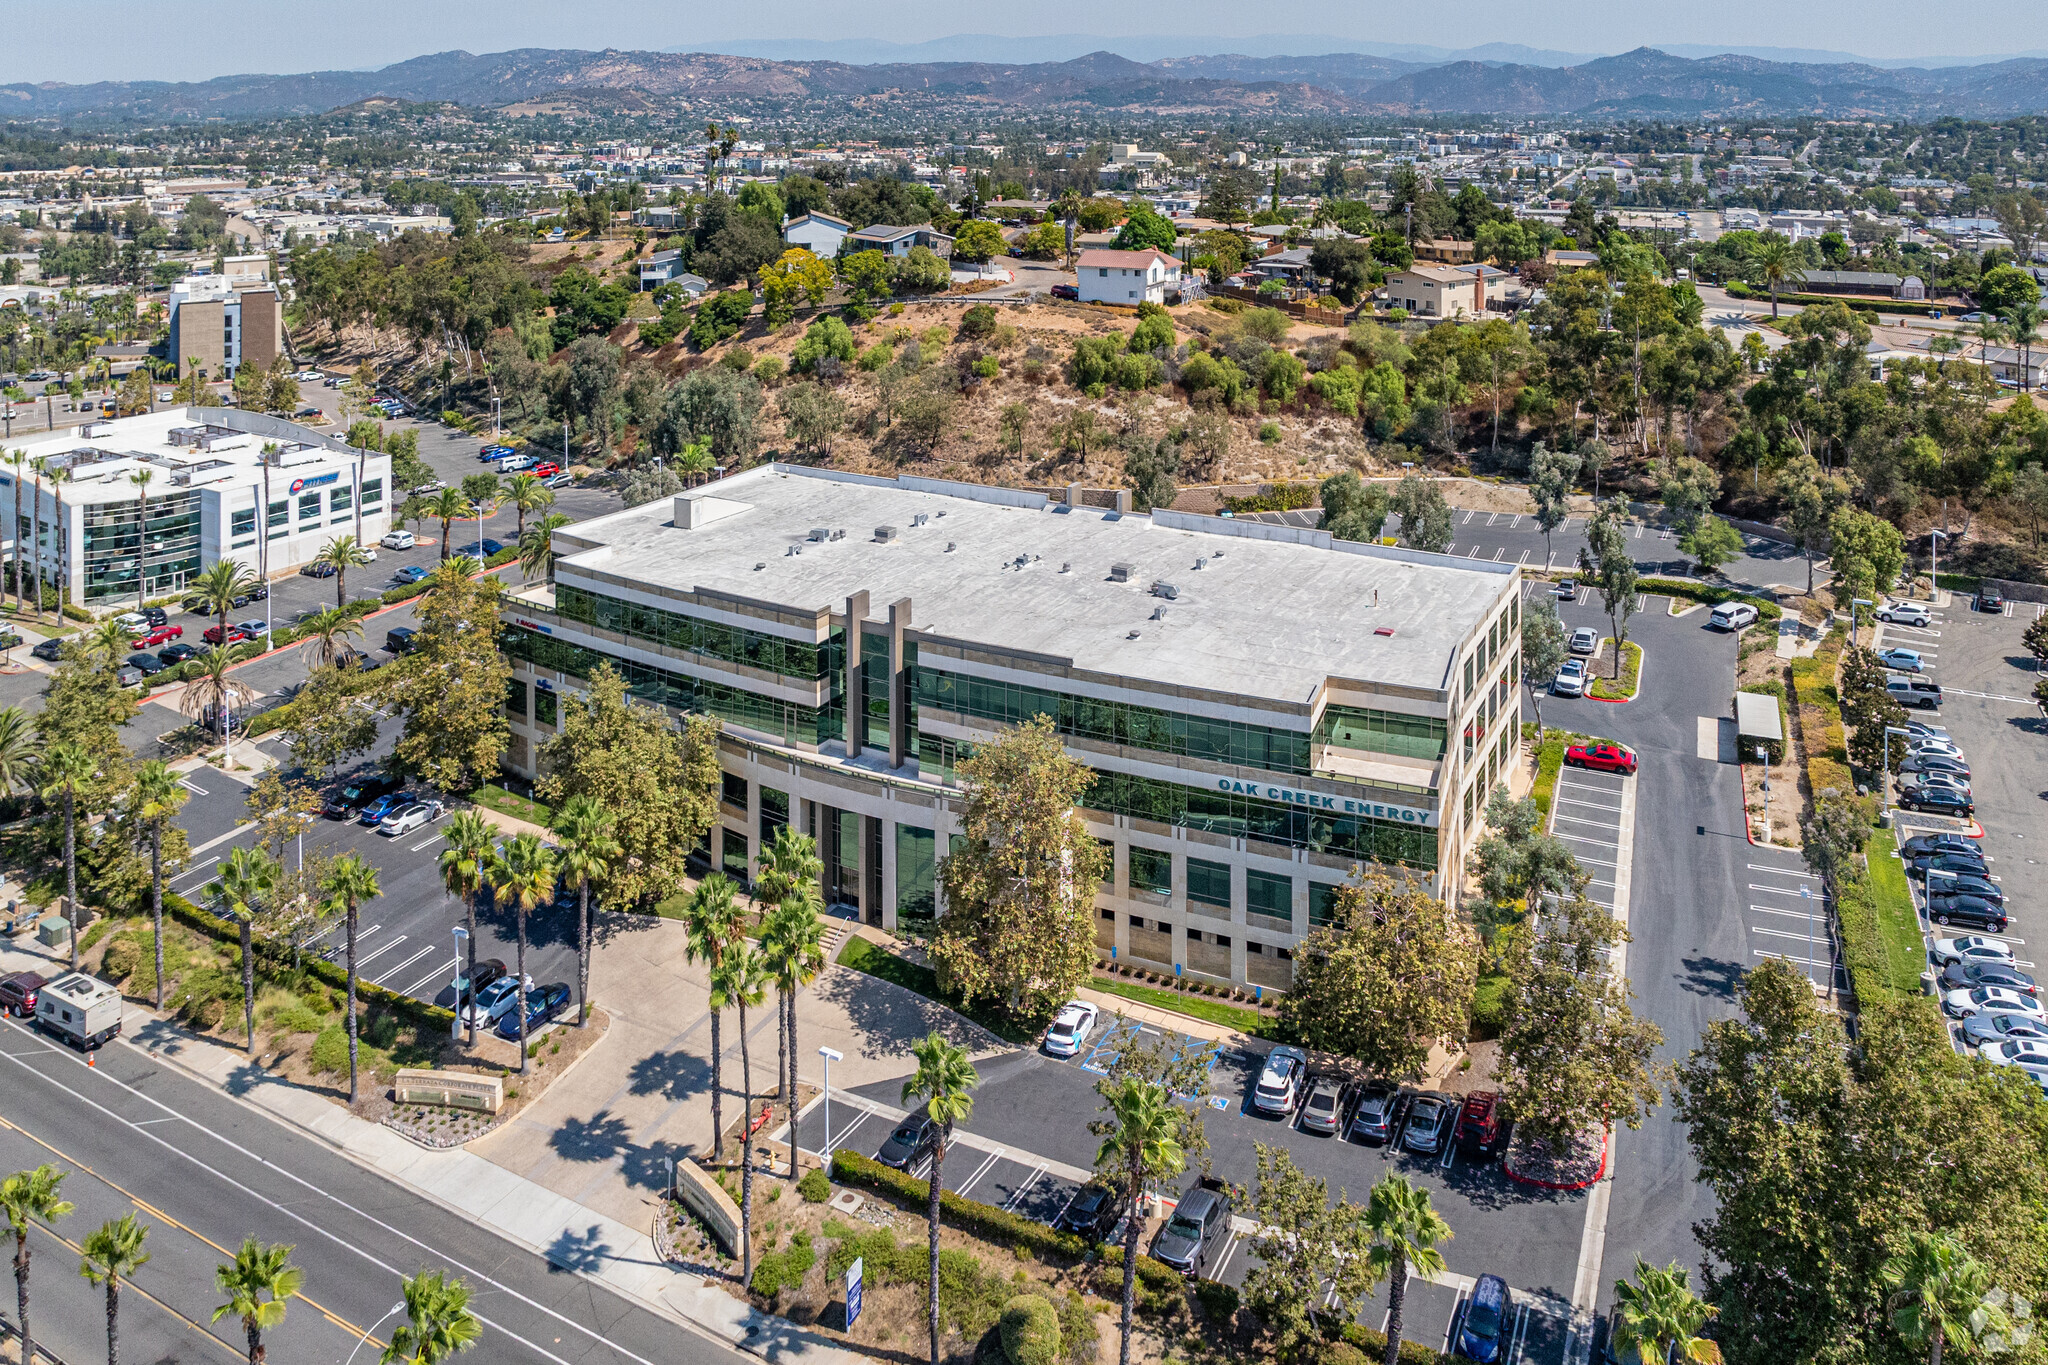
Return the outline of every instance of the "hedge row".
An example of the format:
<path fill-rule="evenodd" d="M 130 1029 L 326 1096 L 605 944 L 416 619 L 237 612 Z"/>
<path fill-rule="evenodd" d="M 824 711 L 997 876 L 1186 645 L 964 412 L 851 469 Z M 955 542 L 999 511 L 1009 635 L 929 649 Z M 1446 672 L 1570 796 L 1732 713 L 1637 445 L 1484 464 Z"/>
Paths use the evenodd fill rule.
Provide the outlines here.
<path fill-rule="evenodd" d="M 1782 617 L 1782 607 L 1768 599 L 1727 588 L 1663 578 L 1642 578 L 1638 584 L 1638 593 L 1673 596 L 1714 606 L 1734 600 L 1756 606 L 1761 620 L 1775 622 Z"/>
<path fill-rule="evenodd" d="M 951 1191 L 941 1191 L 941 1216 L 962 1230 L 1008 1246 L 1026 1248 L 1034 1254 L 1078 1261 L 1089 1249 L 1081 1239 L 1006 1210 L 968 1199 Z M 833 1174 L 838 1183 L 862 1186 L 924 1206 L 929 1196 L 928 1184 L 846 1148 L 834 1153 Z"/>
<path fill-rule="evenodd" d="M 1839 626 L 1826 637 L 1813 656 L 1792 660 L 1791 675 L 1810 798 L 1816 800 L 1822 791 L 1833 788 L 1846 798 L 1854 795 L 1854 781 L 1847 762 L 1846 741 L 1836 681 L 1837 664 L 1847 638 Z"/>
<path fill-rule="evenodd" d="M 1386 1337 L 1383 1332 L 1353 1322 L 1343 1325 L 1342 1340 L 1362 1352 L 1370 1365 L 1377 1365 L 1385 1359 Z M 1404 1365 L 1439 1365 L 1443 1362 L 1463 1359 L 1448 1353 L 1440 1353 L 1412 1340 L 1404 1339 L 1400 1346 L 1399 1361 Z"/>
<path fill-rule="evenodd" d="M 1958 301 L 1951 300 L 1933 304 L 1898 300 L 1789 292 L 1781 290 L 1776 299 L 1780 305 L 1806 306 L 1843 303 L 1853 311 L 1867 310 L 1930 317 L 1934 309 L 1967 311 L 1967 307 Z M 1731 280 L 1722 287 L 1733 297 L 1767 301 L 1771 298 L 1768 289 L 1758 289 Z"/>

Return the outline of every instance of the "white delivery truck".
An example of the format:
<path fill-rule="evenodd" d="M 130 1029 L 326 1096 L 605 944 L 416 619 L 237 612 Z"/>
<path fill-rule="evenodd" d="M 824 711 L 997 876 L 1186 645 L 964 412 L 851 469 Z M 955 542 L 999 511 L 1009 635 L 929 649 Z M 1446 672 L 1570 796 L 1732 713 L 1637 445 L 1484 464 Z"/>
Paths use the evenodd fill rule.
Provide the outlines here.
<path fill-rule="evenodd" d="M 80 972 L 72 972 L 45 984 L 39 995 L 35 1017 L 39 1027 L 84 1050 L 96 1049 L 120 1033 L 122 1016 L 122 998 L 116 987 Z"/>

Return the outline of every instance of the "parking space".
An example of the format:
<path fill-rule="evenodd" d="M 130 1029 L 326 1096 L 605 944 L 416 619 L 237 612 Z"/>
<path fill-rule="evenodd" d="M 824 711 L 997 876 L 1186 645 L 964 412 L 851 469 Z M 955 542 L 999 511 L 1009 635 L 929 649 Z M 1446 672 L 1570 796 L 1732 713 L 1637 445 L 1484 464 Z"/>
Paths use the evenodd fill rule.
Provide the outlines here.
<path fill-rule="evenodd" d="M 1794 852 L 1766 846 L 1752 847 L 1746 868 L 1745 923 L 1750 934 L 1752 960 L 1776 958 L 1806 975 L 1819 991 L 1840 991 L 1847 985 L 1823 884 Z"/>
<path fill-rule="evenodd" d="M 1552 832 L 1565 843 L 1590 879 L 1586 895 L 1612 913 L 1616 910 L 1619 870 L 1624 853 L 1624 812 L 1626 789 L 1636 778 L 1575 767 L 1561 769 L 1552 806 Z"/>

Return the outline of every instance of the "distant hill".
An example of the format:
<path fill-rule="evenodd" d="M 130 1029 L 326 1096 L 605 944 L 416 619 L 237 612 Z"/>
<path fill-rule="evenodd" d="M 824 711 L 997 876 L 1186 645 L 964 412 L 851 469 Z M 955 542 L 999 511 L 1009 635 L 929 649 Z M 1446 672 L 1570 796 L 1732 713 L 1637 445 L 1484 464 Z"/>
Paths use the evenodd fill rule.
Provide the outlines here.
<path fill-rule="evenodd" d="M 1227 54 L 1169 57 L 1147 62 L 1101 50 L 1056 61 L 895 61 L 864 64 L 707 53 L 527 49 L 481 55 L 458 51 L 423 56 L 376 71 L 226 76 L 203 82 L 20 83 L 0 86 L 0 117 L 114 118 L 167 121 L 318 113 L 376 98 L 494 107 L 549 101 L 632 109 L 675 107 L 787 109 L 808 102 L 870 100 L 1014 110 L 1073 108 L 1159 112 L 1241 111 L 1367 115 L 1452 114 L 1595 118 L 1757 116 L 1999 117 L 2048 110 L 2048 58 L 2023 57 L 1986 64 L 1889 69 L 1861 62 L 1786 62 L 1726 53 L 1696 59 L 1645 48 L 1565 65 L 1468 57 L 1439 64 L 1357 52 L 1304 56 Z"/>

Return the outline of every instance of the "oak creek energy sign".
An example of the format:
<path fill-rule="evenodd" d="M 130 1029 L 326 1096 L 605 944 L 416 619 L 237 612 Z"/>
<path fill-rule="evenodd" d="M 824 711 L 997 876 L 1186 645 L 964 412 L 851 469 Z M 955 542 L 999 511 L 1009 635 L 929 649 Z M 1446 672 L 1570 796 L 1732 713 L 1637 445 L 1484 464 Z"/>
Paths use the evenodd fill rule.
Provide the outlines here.
<path fill-rule="evenodd" d="M 1438 824 L 1436 812 L 1366 801 L 1320 793 L 1219 777 L 1216 781 L 1218 791 L 1261 799 L 1285 805 L 1296 805 L 1333 815 L 1349 815 L 1433 827 Z"/>

